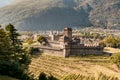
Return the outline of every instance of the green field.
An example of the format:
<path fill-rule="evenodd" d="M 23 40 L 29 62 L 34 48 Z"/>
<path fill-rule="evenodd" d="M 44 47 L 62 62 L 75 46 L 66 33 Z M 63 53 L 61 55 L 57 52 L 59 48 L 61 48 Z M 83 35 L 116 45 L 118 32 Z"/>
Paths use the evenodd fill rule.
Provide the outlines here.
<path fill-rule="evenodd" d="M 7 76 L 1 76 L 0 74 L 0 80 L 18 80 Z"/>
<path fill-rule="evenodd" d="M 32 62 L 30 66 L 29 67 L 30 72 L 31 72 L 36 76 L 34 77 L 38 77 L 41 72 L 44 72 L 49 75 L 51 74 L 59 79 L 61 79 L 61 80 L 66 77 L 70 75 L 76 75 L 78 76 L 82 74 L 82 75 L 86 76 L 90 75 L 88 76 L 96 76 L 96 74 L 98 74 L 102 72 L 104 74 L 108 76 L 118 77 L 120 79 L 119 73 L 114 70 L 111 66 L 112 64 L 111 65 L 109 58 L 110 60 L 110 56 L 106 55 L 100 56 L 92 56 L 94 55 L 84 56 L 85 57 L 81 56 L 77 57 L 63 58 L 52 56 L 44 55 L 40 56 L 42 55 L 37 55 L 32 58 Z M 68 79 L 71 80 L 73 79 Z"/>

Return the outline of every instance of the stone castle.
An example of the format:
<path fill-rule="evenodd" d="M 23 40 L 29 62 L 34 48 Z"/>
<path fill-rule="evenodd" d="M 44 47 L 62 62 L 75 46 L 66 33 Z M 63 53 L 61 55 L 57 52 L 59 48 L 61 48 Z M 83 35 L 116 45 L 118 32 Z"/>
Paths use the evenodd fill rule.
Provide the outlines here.
<path fill-rule="evenodd" d="M 39 48 L 42 48 L 44 53 L 46 54 L 55 55 L 53 56 L 68 57 L 74 55 L 79 55 L 83 54 L 81 55 L 92 54 L 102 54 L 103 52 L 103 47 L 98 44 L 94 45 L 85 45 L 84 40 L 84 39 L 77 37 L 74 38 L 72 35 L 72 29 L 70 28 L 65 28 L 63 34 L 64 35 L 54 34 L 51 32 L 48 37 L 45 38 L 47 39 L 49 44 L 47 45 L 42 46 Z"/>

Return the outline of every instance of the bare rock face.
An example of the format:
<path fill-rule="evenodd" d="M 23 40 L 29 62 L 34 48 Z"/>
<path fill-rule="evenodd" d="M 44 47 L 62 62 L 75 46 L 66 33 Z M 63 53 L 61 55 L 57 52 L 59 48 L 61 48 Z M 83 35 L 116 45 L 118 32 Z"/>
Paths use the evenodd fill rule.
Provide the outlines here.
<path fill-rule="evenodd" d="M 15 25 L 19 30 L 60 30 L 67 26 L 72 27 L 85 27 L 94 25 L 99 27 L 110 28 L 120 28 L 120 22 L 118 21 L 120 18 L 119 14 L 120 8 L 120 1 L 118 0 L 79 0 L 16 0 L 13 3 L 4 7 L 0 8 L 0 24 L 6 24 L 11 23 Z"/>

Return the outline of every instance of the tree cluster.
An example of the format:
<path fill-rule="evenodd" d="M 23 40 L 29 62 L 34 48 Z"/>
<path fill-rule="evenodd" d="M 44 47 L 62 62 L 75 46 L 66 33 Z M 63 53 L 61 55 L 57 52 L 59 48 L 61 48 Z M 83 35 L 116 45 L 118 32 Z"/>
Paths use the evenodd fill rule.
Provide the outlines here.
<path fill-rule="evenodd" d="M 82 32 L 81 35 L 82 37 L 89 38 L 102 39 L 104 38 L 104 36 L 98 33 L 94 32 L 93 33 L 87 32 Z"/>
<path fill-rule="evenodd" d="M 23 49 L 22 42 L 19 38 L 18 40 L 18 36 L 20 36 L 17 32 L 17 31 L 13 25 L 11 24 L 9 24 L 5 26 L 5 29 L 3 29 L 0 25 L 0 75 L 5 75 L 16 78 L 22 80 L 29 80 L 30 78 L 27 73 L 26 71 L 28 67 L 28 66 L 30 63 L 31 62 L 30 57 L 27 53 L 26 55 L 26 51 Z"/>
<path fill-rule="evenodd" d="M 102 40 L 100 44 L 105 45 L 103 46 L 109 47 L 120 48 L 120 37 L 115 37 L 111 35 L 106 36 L 103 40 Z"/>
<path fill-rule="evenodd" d="M 33 55 L 34 52 L 38 52 L 40 50 L 36 48 L 30 48 L 30 50 L 24 49 L 22 43 L 22 42 L 18 37 L 20 36 L 18 32 L 17 34 L 17 31 L 13 25 L 11 24 L 9 24 L 5 26 L 5 29 L 3 29 L 0 25 L 0 75 L 4 75 L 8 76 L 21 80 L 57 80 L 54 76 L 50 75 L 51 76 L 46 76 L 46 74 L 42 73 L 39 75 L 39 79 L 34 79 L 34 75 L 33 75 L 29 72 L 28 71 L 28 65 L 30 64 L 31 60 L 30 54 L 31 55 Z M 45 42 L 43 43 L 47 43 L 47 41 L 44 37 L 40 36 L 38 39 L 39 42 L 41 43 Z M 32 43 L 31 39 L 30 41 L 30 45 Z"/>

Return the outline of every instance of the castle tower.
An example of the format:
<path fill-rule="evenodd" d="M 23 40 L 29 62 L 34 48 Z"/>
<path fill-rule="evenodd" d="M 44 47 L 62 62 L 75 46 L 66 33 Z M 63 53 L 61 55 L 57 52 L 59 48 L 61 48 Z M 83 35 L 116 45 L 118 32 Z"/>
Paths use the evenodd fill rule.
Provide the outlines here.
<path fill-rule="evenodd" d="M 48 36 L 50 36 L 52 41 L 54 41 L 54 36 L 55 38 L 53 31 L 50 31 L 50 35 Z"/>
<path fill-rule="evenodd" d="M 71 40 L 72 38 L 72 28 L 70 28 L 66 27 L 65 29 L 64 27 L 64 36 L 69 37 Z"/>

